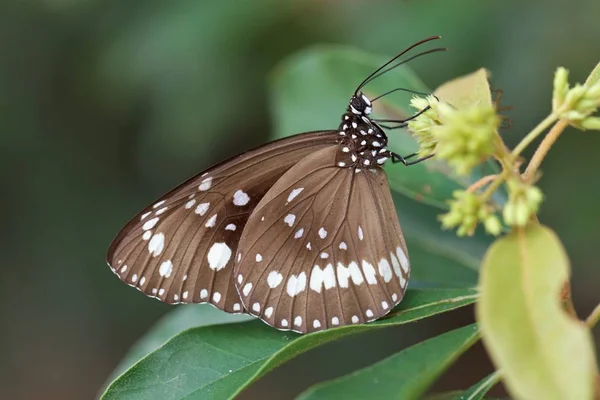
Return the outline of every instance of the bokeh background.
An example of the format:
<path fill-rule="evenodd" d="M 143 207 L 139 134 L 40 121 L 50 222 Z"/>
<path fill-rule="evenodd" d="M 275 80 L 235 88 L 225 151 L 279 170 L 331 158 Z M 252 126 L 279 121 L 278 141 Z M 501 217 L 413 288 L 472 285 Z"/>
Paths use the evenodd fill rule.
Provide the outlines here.
<path fill-rule="evenodd" d="M 170 307 L 148 299 L 118 281 L 103 262 L 111 238 L 134 213 L 185 178 L 226 157 L 267 141 L 271 132 L 267 92 L 270 70 L 288 55 L 315 43 L 340 43 L 356 46 L 366 51 L 392 55 L 418 39 L 438 33 L 451 51 L 430 62 L 419 60 L 417 72 L 430 88 L 481 66 L 491 69 L 493 87 L 504 90 L 503 105 L 510 105 L 513 127 L 503 134 L 512 145 L 549 111 L 553 70 L 560 64 L 570 68 L 574 80 L 582 81 L 600 58 L 600 3 L 596 0 L 481 1 L 477 0 L 344 1 L 288 0 L 225 1 L 91 0 L 5 0 L 0 3 L 0 200 L 3 210 L 0 279 L 0 397 L 7 399 L 93 399 L 126 350 Z M 560 234 L 573 263 L 573 297 L 580 315 L 585 316 L 600 299 L 600 271 L 598 259 L 600 133 L 567 130 L 546 160 L 540 185 L 547 196 L 540 218 Z M 472 320 L 472 308 L 397 331 L 394 336 L 378 334 L 312 351 L 258 383 L 244 395 L 248 399 L 268 394 L 275 398 L 290 398 L 309 384 L 373 362 L 416 341 Z M 492 369 L 479 347 L 465 356 L 437 385 L 441 389 L 466 387 Z"/>

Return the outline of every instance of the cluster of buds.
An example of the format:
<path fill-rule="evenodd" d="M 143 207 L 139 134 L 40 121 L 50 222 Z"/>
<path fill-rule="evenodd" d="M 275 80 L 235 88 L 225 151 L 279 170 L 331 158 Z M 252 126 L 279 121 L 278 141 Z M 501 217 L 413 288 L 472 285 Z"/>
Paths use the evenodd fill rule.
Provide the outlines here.
<path fill-rule="evenodd" d="M 508 180 L 507 184 L 509 191 L 509 199 L 503 210 L 503 218 L 505 223 L 510 226 L 517 226 L 522 227 L 526 225 L 532 216 L 536 214 L 543 199 L 543 195 L 540 189 L 535 186 L 527 185 L 518 179 L 514 178 Z"/>
<path fill-rule="evenodd" d="M 453 193 L 454 199 L 449 201 L 450 208 L 449 212 L 440 216 L 440 220 L 444 229 L 449 229 L 458 227 L 457 232 L 458 236 L 473 235 L 478 223 L 482 223 L 488 233 L 493 235 L 497 235 L 501 232 L 502 228 L 500 221 L 494 212 L 494 208 L 480 196 L 474 193 L 458 190 Z"/>
<path fill-rule="evenodd" d="M 419 144 L 419 150 L 418 155 L 422 158 L 432 155 L 435 151 L 437 142 L 431 133 L 431 128 L 441 125 L 441 122 L 438 118 L 437 106 L 439 103 L 438 99 L 432 95 L 430 95 L 425 98 L 415 96 L 411 99 L 410 106 L 422 113 L 418 117 L 409 121 L 408 127 Z"/>
<path fill-rule="evenodd" d="M 568 121 L 572 125 L 583 130 L 591 129 L 596 130 L 600 130 L 600 117 L 595 117 L 591 116 L 600 106 L 600 82 L 582 84 L 577 84 L 571 88 L 568 82 L 568 70 L 563 67 L 559 67 L 555 73 L 552 104 L 554 113 L 556 113 L 560 119 Z"/>
<path fill-rule="evenodd" d="M 458 174 L 464 175 L 469 173 L 471 169 L 493 154 L 494 150 L 494 142 L 500 119 L 492 105 L 475 105 L 466 109 L 457 109 L 446 103 L 438 102 L 432 95 L 427 98 L 413 98 L 410 105 L 421 110 L 429 105 L 429 109 L 410 122 L 408 127 L 420 143 L 419 155 L 423 157 L 435 153 L 438 158 L 446 160 Z"/>

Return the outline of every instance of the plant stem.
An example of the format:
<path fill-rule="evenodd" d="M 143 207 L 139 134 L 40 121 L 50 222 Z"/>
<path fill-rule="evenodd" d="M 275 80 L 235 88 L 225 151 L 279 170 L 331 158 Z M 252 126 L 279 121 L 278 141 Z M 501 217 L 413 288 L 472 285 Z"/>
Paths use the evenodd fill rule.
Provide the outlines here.
<path fill-rule="evenodd" d="M 586 320 L 586 324 L 591 328 L 593 328 L 600 320 L 600 305 L 599 303 L 596 307 L 588 317 Z"/>
<path fill-rule="evenodd" d="M 477 190 L 493 180 L 497 177 L 497 174 L 492 174 L 494 175 L 489 175 L 482 178 L 470 185 L 466 190 L 466 191 L 471 193 Z"/>
<path fill-rule="evenodd" d="M 494 192 L 506 178 L 507 176 L 510 172 L 510 170 L 505 169 L 499 174 L 494 176 L 494 180 L 486 189 L 482 195 L 481 198 L 484 202 L 488 200 Z"/>
<path fill-rule="evenodd" d="M 525 148 L 536 138 L 547 129 L 550 125 L 556 121 L 557 117 L 554 113 L 549 115 L 542 121 L 530 132 L 521 141 L 515 148 L 512 152 L 511 155 L 513 159 L 516 159 Z"/>
<path fill-rule="evenodd" d="M 560 135 L 568 125 L 568 122 L 564 120 L 559 120 L 552 128 L 548 134 L 544 138 L 536 150 L 523 175 L 523 180 L 526 182 L 531 182 L 537 169 L 540 165 L 552 146 L 556 141 Z"/>

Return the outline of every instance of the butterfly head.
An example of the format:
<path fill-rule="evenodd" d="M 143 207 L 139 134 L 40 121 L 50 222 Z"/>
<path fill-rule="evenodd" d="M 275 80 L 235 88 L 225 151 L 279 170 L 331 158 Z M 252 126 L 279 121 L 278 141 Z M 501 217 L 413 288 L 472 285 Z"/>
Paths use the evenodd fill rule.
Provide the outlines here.
<path fill-rule="evenodd" d="M 368 116 L 372 111 L 372 103 L 361 91 L 352 96 L 349 106 L 349 111 L 356 115 L 364 116 Z"/>

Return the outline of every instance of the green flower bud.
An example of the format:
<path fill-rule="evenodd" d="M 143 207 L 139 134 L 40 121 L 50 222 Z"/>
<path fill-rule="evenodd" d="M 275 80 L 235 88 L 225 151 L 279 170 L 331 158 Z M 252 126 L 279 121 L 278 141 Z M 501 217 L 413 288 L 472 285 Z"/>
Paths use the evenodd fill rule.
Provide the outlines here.
<path fill-rule="evenodd" d="M 431 128 L 430 132 L 437 142 L 437 148 L 436 153 L 439 158 L 444 159 L 451 165 L 458 174 L 463 175 L 468 174 L 473 167 L 477 165 L 483 160 L 494 153 L 494 140 L 500 120 L 493 107 L 488 105 L 479 105 L 466 109 L 458 110 L 445 103 L 438 103 L 437 110 L 442 124 Z"/>
<path fill-rule="evenodd" d="M 600 106 L 600 82 L 592 83 L 578 84 L 570 88 L 568 82 L 568 71 L 561 67 L 556 70 L 554 79 L 553 100 L 553 111 L 557 114 L 560 119 L 567 121 L 572 125 L 582 130 L 589 129 L 598 129 L 598 122 L 595 117 L 589 117 L 597 111 Z"/>
<path fill-rule="evenodd" d="M 600 117 L 589 117 L 585 119 L 579 124 L 582 130 L 600 130 Z"/>
<path fill-rule="evenodd" d="M 540 189 L 534 186 L 530 186 L 516 179 L 512 179 L 507 182 L 509 190 L 509 199 L 503 210 L 503 218 L 505 223 L 510 226 L 526 226 L 532 216 L 536 214 L 543 199 L 543 194 Z"/>
<path fill-rule="evenodd" d="M 440 124 L 439 117 L 437 111 L 437 106 L 439 103 L 434 96 L 428 96 L 425 98 L 414 96 L 409 104 L 419 112 L 429 107 L 427 111 L 421 113 L 420 115 L 408 122 L 408 128 L 419 143 L 419 157 L 427 157 L 435 152 L 437 143 L 434 137 L 432 137 L 430 132 L 433 127 Z"/>
<path fill-rule="evenodd" d="M 569 89 L 568 79 L 569 71 L 563 67 L 559 67 L 555 73 L 553 87 L 553 96 L 552 100 L 553 110 L 556 111 L 564 103 L 566 95 Z"/>
<path fill-rule="evenodd" d="M 500 234 L 501 226 L 499 219 L 493 213 L 492 207 L 486 203 L 476 194 L 464 191 L 455 191 L 453 194 L 454 199 L 449 201 L 450 208 L 449 212 L 439 217 L 444 229 L 457 228 L 457 233 L 459 236 L 472 235 L 478 223 L 482 222 L 487 232 L 494 235 Z"/>

